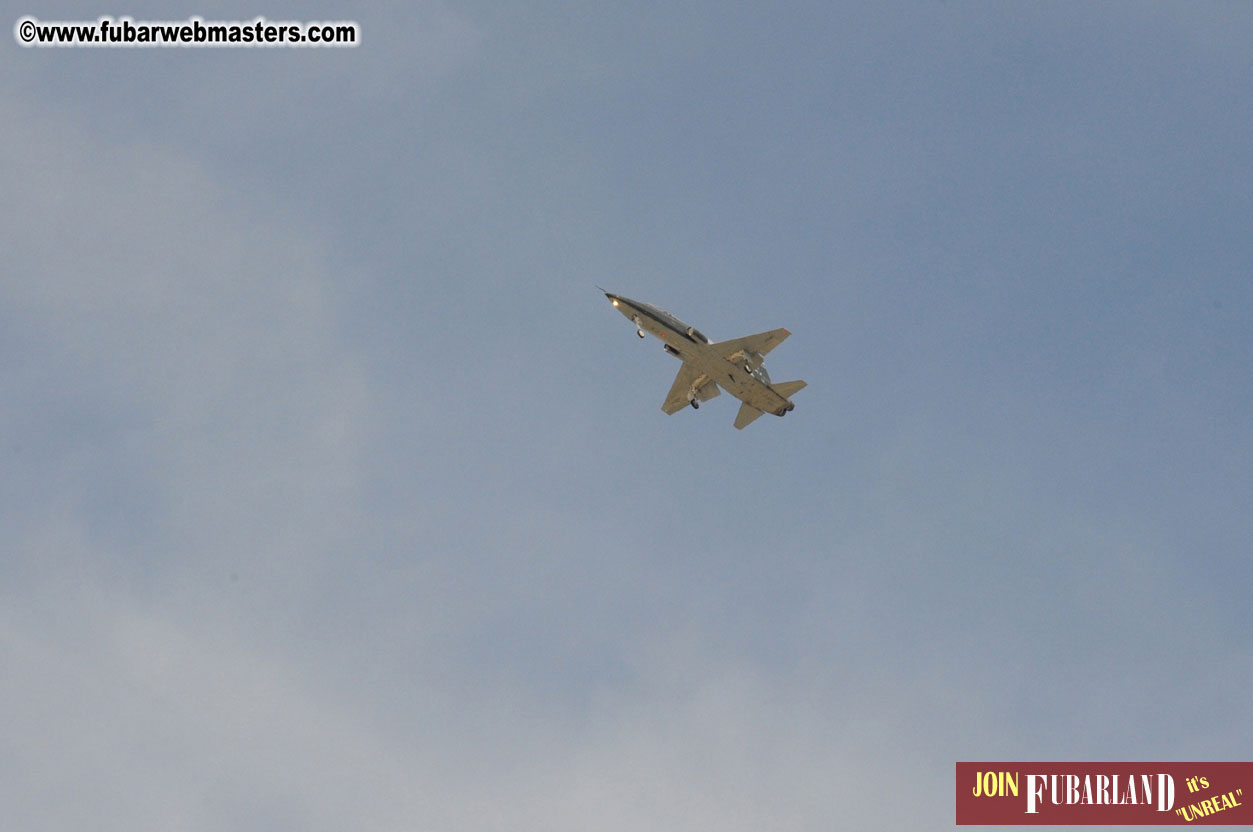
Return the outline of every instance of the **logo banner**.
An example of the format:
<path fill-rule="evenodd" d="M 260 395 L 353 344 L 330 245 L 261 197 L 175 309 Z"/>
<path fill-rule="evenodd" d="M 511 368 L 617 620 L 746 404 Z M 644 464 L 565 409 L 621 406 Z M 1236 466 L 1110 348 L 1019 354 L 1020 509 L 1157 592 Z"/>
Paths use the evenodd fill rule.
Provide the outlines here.
<path fill-rule="evenodd" d="M 1253 762 L 957 762 L 956 767 L 956 821 L 957 825 L 1146 825 L 1253 825 Z"/>

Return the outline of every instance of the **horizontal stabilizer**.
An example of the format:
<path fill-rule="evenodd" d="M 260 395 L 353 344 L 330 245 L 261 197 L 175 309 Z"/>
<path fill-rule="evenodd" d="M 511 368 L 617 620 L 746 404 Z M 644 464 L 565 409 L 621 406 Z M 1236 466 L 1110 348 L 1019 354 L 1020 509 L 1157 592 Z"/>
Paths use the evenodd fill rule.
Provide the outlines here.
<path fill-rule="evenodd" d="M 734 423 L 735 429 L 742 429 L 762 415 L 763 411 L 757 409 L 746 403 L 743 403 L 740 408 Z"/>
<path fill-rule="evenodd" d="M 789 399 L 793 394 L 806 387 L 807 383 L 801 379 L 795 381 L 783 382 L 772 385 L 775 392 L 784 398 Z"/>

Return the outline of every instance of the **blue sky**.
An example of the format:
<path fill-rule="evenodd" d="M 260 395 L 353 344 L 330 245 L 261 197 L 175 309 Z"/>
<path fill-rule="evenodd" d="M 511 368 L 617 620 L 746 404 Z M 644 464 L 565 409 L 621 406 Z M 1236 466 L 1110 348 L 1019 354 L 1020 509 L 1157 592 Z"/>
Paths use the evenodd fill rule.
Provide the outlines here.
<path fill-rule="evenodd" d="M 5 827 L 57 829 L 572 829 L 949 828 L 955 760 L 1248 759 L 1249 713 L 1252 295 L 1251 9 L 1243 3 L 937 3 L 895 5 L 454 4 L 103 9 L 138 19 L 356 19 L 362 45 L 337 50 L 2 50 L 0 153 L 0 673 L 0 819 Z M 659 409 L 677 365 L 608 306 L 596 285 L 665 307 L 719 340 L 785 325 L 794 334 L 767 362 L 774 379 L 807 379 L 794 413 L 735 432 L 730 396 L 667 418 Z M 66 2 L 10 15 L 94 20 L 103 10 Z"/>

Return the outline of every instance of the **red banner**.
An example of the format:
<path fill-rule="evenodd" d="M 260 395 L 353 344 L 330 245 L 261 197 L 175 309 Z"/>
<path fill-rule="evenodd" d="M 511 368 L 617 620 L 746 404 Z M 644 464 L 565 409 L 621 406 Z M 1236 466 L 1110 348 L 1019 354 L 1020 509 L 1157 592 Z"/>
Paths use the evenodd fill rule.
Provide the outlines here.
<path fill-rule="evenodd" d="M 1033 762 L 957 762 L 956 767 L 956 824 L 961 825 L 1133 825 L 1202 824 L 1253 825 L 1253 762 L 1083 763 Z"/>

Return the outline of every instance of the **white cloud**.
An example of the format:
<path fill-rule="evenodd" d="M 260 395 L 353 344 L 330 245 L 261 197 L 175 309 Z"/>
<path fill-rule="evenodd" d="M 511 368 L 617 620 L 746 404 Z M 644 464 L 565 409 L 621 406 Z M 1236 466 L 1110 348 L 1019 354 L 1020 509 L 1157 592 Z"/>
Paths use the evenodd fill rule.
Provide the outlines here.
<path fill-rule="evenodd" d="M 15 429 L 66 418 L 50 402 L 68 399 L 80 410 L 81 424 L 61 426 L 85 435 L 80 481 L 72 484 L 85 511 L 106 498 L 110 481 L 140 480 L 148 489 L 143 508 L 152 531 L 161 530 L 170 557 L 220 558 L 234 570 L 279 559 L 313 566 L 311 554 L 324 550 L 351 530 L 361 430 L 369 408 L 363 375 L 339 339 L 317 238 L 286 223 L 272 203 L 250 208 L 249 196 L 221 186 L 194 160 L 157 146 L 126 146 L 92 138 L 73 122 L 38 121 L 7 100 L 10 116 L 2 153 L 10 159 L 3 188 L 23 210 L 4 224 L 3 300 L 24 353 L 11 356 L 4 370 L 21 383 L 9 388 L 7 411 Z M 52 431 L 28 475 L 37 480 L 64 459 L 66 436 Z"/>
<path fill-rule="evenodd" d="M 437 5 L 411 20 L 360 12 L 364 42 L 356 51 L 151 54 L 20 50 L 0 88 L 0 529 L 0 826 L 16 828 L 513 829 L 936 827 L 951 823 L 951 764 L 962 757 L 1237 751 L 1249 662 L 1235 635 L 1243 624 L 1239 454 L 1161 415 L 1127 433 L 1140 398 L 1104 359 L 1095 332 L 1127 298 L 1021 254 L 1061 243 L 1024 222 L 1008 242 L 949 206 L 1010 218 L 1082 195 L 1075 223 L 1116 215 L 1138 230 L 1173 216 L 1029 169 L 1056 103 L 1111 42 L 1101 34 L 943 9 L 944 30 L 877 11 L 860 27 L 834 16 L 778 16 L 778 30 L 701 8 L 623 28 L 619 15 L 484 11 L 475 24 Z M 618 351 L 620 331 L 589 285 L 646 281 L 687 296 L 695 321 L 796 326 L 785 364 L 812 381 L 802 412 L 739 436 L 721 406 L 668 421 L 655 411 L 659 365 Z M 1194 318 L 1151 307 L 1126 344 L 1127 356 L 1180 347 L 1175 334 L 1213 330 Z M 718 20 L 718 43 L 754 47 L 698 68 L 672 34 Z M 1135 94 L 1159 100 L 1154 50 L 1115 59 Z M 947 90 L 1032 122 L 1021 134 L 989 133 L 985 111 L 945 107 Z M 936 278 L 936 238 L 951 270 L 977 259 L 988 285 Z M 1079 235 L 1099 258 L 1123 262 L 1129 236 Z M 1171 384 L 1190 420 L 1212 414 L 1211 398 Z M 1220 331 L 1205 351 L 1236 367 L 1243 342 Z M 1183 481 L 1155 454 L 1168 442 L 1197 478 Z M 1139 127 L 1113 118 L 1108 146 L 1123 148 Z M 1023 94 L 979 69 L 1005 59 Z M 1211 560 L 1196 534 L 1230 546 Z M 1008 299 L 992 276 L 1015 273 Z M 1025 39 L 971 37 L 988 27 Z M 1167 146 L 1190 146 L 1175 122 Z M 1240 238 L 1229 220 L 1215 247 Z M 988 171 L 986 147 L 1009 151 Z M 1210 512 L 1197 521 L 1180 497 Z"/>
<path fill-rule="evenodd" d="M 222 828 L 233 805 L 333 817 L 346 789 L 387 780 L 362 762 L 381 754 L 335 706 L 312 697 L 272 646 L 325 591 L 329 562 L 349 544 L 357 524 L 360 444 L 371 402 L 362 371 L 339 339 L 317 239 L 250 196 L 216 184 L 210 171 L 170 149 L 97 140 L 74 122 L 42 120 L 6 98 L 3 189 L 10 207 L 0 235 L 3 263 L 0 296 L 10 332 L 2 410 L 8 446 L 3 644 L 7 738 L 0 802 L 13 828 Z"/>

